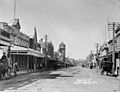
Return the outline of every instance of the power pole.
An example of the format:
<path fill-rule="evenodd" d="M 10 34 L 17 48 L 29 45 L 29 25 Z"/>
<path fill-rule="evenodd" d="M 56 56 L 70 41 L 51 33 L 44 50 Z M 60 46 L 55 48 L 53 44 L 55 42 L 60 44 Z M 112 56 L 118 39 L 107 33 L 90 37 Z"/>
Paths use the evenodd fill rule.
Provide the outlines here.
<path fill-rule="evenodd" d="M 117 26 L 118 28 L 119 23 L 115 22 L 109 22 L 108 25 L 108 31 L 113 31 L 113 39 L 112 44 L 113 42 L 112 46 L 113 45 L 112 57 L 113 67 L 113 73 L 115 73 L 116 67 L 115 52 L 115 30 Z"/>
<path fill-rule="evenodd" d="M 116 66 L 115 53 L 115 22 L 113 22 L 113 51 L 112 55 L 113 59 L 112 57 L 113 65 L 113 72 L 115 72 Z"/>
<path fill-rule="evenodd" d="M 47 35 L 45 35 L 45 66 L 47 70 Z"/>
<path fill-rule="evenodd" d="M 16 0 L 14 0 L 14 20 L 16 17 Z"/>
<path fill-rule="evenodd" d="M 99 60 L 98 49 L 98 44 L 100 43 L 96 43 L 96 56 L 97 66 L 97 70 L 99 65 Z"/>
<path fill-rule="evenodd" d="M 97 59 L 98 57 L 98 43 L 96 43 L 96 47 Z"/>

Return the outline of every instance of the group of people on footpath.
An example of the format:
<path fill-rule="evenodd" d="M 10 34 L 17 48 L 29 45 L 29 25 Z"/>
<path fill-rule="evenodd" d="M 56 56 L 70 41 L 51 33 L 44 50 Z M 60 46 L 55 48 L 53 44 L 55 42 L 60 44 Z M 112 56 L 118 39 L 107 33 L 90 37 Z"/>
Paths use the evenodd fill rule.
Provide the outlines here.
<path fill-rule="evenodd" d="M 11 61 L 11 59 L 7 57 L 6 53 L 4 51 L 3 54 L 0 60 L 0 78 L 4 77 L 3 78 L 7 75 L 6 74 L 10 77 L 10 73 L 13 72 L 15 77 L 16 75 L 17 77 L 18 66 L 16 61 L 12 66 Z"/>

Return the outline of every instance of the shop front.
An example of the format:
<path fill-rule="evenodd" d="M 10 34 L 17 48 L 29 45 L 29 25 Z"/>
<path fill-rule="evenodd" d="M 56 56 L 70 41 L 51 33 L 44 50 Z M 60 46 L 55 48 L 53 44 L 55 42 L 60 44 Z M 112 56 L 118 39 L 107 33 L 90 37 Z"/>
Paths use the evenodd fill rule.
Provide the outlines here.
<path fill-rule="evenodd" d="M 28 70 L 28 72 L 31 71 L 36 71 L 37 67 L 37 63 L 40 62 L 42 62 L 42 60 L 44 57 L 44 55 L 38 51 L 28 48 L 17 46 L 13 46 L 15 47 L 11 48 L 11 52 L 12 64 L 16 62 L 17 62 L 18 66 L 20 70 Z"/>

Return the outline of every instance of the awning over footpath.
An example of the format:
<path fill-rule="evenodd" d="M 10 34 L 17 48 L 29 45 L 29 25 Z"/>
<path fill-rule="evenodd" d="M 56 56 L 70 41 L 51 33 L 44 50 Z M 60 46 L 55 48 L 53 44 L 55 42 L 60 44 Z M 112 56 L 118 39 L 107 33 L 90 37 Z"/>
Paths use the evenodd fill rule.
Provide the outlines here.
<path fill-rule="evenodd" d="M 31 55 L 39 57 L 45 57 L 45 55 L 40 52 L 39 51 L 28 48 L 28 55 Z"/>
<path fill-rule="evenodd" d="M 19 46 L 13 46 L 15 47 L 11 47 L 11 54 L 22 55 L 30 55 L 38 57 L 45 57 L 44 54 L 43 54 L 40 52 L 32 49 Z"/>

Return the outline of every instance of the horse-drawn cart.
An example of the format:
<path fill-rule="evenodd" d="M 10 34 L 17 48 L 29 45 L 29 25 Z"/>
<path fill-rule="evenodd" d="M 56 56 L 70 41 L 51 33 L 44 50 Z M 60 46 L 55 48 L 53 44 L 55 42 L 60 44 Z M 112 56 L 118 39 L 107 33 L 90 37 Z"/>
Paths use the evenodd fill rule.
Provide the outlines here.
<path fill-rule="evenodd" d="M 112 74 L 112 67 L 113 63 L 109 61 L 102 61 L 101 64 L 101 75 L 105 73 L 103 72 L 106 72 L 108 76 L 108 73 Z"/>

